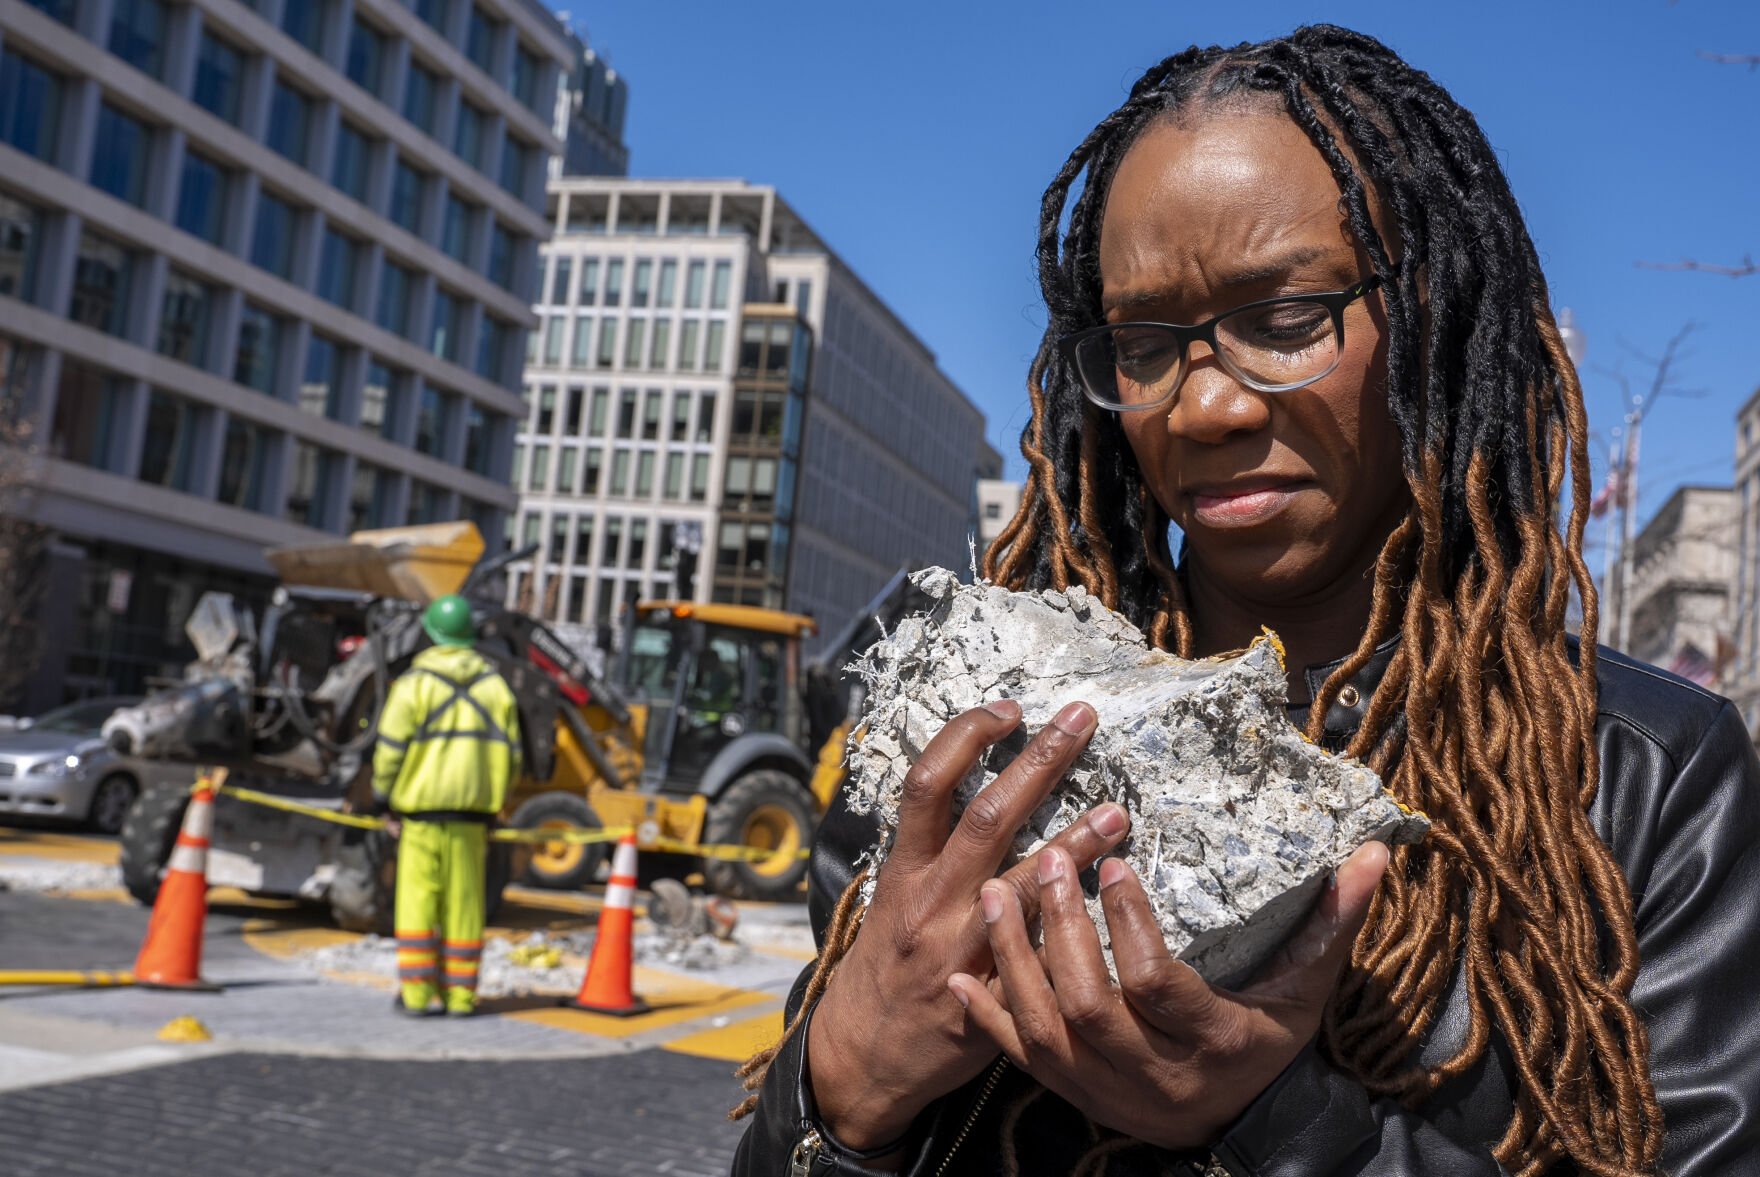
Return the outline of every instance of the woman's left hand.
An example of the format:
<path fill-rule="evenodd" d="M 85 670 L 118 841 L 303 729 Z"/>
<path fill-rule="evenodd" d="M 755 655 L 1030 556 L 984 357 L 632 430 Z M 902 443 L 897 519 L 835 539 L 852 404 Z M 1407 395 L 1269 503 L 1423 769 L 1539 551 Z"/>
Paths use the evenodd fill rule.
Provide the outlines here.
<path fill-rule="evenodd" d="M 973 1022 L 1018 1066 L 1096 1122 L 1136 1138 L 1174 1150 L 1212 1144 L 1313 1038 L 1387 860 L 1387 847 L 1371 841 L 1341 866 L 1307 922 L 1249 987 L 1238 991 L 1218 990 L 1168 953 L 1142 885 L 1125 862 L 1108 858 L 1100 867 L 1101 896 L 1119 980 L 1112 982 L 1070 858 L 1058 849 L 1041 854 L 1043 959 L 1032 945 L 1016 894 L 1000 883 L 986 883 L 980 897 L 997 968 L 996 991 L 968 974 L 956 973 L 947 982 Z"/>

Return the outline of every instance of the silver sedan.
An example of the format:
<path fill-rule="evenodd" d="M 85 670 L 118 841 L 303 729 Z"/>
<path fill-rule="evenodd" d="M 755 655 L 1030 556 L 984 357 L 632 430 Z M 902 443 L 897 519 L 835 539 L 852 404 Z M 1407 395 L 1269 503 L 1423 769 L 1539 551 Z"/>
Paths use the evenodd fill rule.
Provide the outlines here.
<path fill-rule="evenodd" d="M 139 767 L 116 753 L 100 738 L 100 725 L 116 708 L 139 701 L 129 697 L 108 697 L 64 705 L 0 734 L 0 818 L 13 815 L 83 822 L 102 833 L 117 833 L 140 790 Z"/>

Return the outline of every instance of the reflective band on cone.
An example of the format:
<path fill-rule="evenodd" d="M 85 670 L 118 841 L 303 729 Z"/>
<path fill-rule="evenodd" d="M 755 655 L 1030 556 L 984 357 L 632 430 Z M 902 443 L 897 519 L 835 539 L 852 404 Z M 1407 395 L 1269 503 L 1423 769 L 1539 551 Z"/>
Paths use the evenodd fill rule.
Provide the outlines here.
<path fill-rule="evenodd" d="M 617 1016 L 627 1016 L 648 1012 L 649 1005 L 633 993 L 633 897 L 636 884 L 637 847 L 635 835 L 631 833 L 620 839 L 615 855 L 604 907 L 599 916 L 597 936 L 580 992 L 567 1005 L 573 1008 Z"/>
<path fill-rule="evenodd" d="M 225 770 L 203 776 L 196 784 L 163 878 L 134 971 L 138 985 L 197 990 L 216 990 L 220 988 L 201 979 L 200 966 L 206 907 L 206 864 L 216 788 L 225 780 Z"/>

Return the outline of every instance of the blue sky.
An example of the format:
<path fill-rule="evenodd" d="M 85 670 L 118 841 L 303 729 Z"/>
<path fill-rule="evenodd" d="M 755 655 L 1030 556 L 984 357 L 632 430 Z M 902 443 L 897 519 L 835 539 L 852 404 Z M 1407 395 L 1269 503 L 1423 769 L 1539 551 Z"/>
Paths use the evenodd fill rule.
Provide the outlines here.
<path fill-rule="evenodd" d="M 1684 322 L 1699 324 L 1680 366 L 1681 384 L 1704 395 L 1662 402 L 1645 424 L 1641 473 L 1645 517 L 1677 483 L 1731 480 L 1734 412 L 1760 384 L 1760 279 L 1645 270 L 1637 262 L 1760 260 L 1760 71 L 1701 60 L 1697 51 L 1760 55 L 1760 5 L 1751 0 L 1536 0 L 1203 3 L 892 2 L 884 4 L 630 0 L 569 6 L 586 36 L 630 80 L 632 173 L 645 176 L 739 177 L 774 185 L 926 342 L 945 370 L 987 414 L 989 436 L 1019 476 L 1018 435 L 1027 418 L 1023 379 L 1043 326 L 1031 260 L 1040 195 L 1071 147 L 1119 102 L 1142 69 L 1188 44 L 1254 40 L 1322 19 L 1373 33 L 1447 86 L 1478 118 L 1503 159 L 1548 273 L 1556 305 L 1571 307 L 1589 342 L 1584 375 L 1600 465 L 1621 410 L 1618 384 L 1596 369 L 1622 366 L 1635 385 L 1648 381 L 1648 365 L 1630 352 L 1657 353 Z"/>

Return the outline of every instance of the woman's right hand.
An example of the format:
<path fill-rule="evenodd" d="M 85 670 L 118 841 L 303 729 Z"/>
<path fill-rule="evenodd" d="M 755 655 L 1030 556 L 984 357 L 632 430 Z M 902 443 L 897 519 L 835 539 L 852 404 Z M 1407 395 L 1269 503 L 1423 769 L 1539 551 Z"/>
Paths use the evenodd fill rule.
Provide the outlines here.
<path fill-rule="evenodd" d="M 988 979 L 994 968 L 979 902 L 981 885 L 995 877 L 1019 829 L 1066 773 L 1094 731 L 1097 716 L 1086 703 L 1070 703 L 952 823 L 952 795 L 986 749 L 1013 732 L 1020 722 L 1019 705 L 1004 699 L 959 715 L 932 739 L 905 778 L 894 843 L 879 872 L 874 897 L 863 917 L 859 934 L 834 972 L 809 1026 L 807 1058 L 820 1121 L 840 1143 L 864 1151 L 899 1137 L 930 1103 L 976 1078 L 998 1056 L 995 1044 L 968 1023 L 964 1010 L 945 985 L 954 971 Z M 1084 869 L 1123 839 L 1129 819 L 1121 806 L 1108 803 L 1091 811 L 1052 840 Z M 1001 877 L 1014 888 L 1030 921 L 1041 897 L 1034 854 Z"/>

